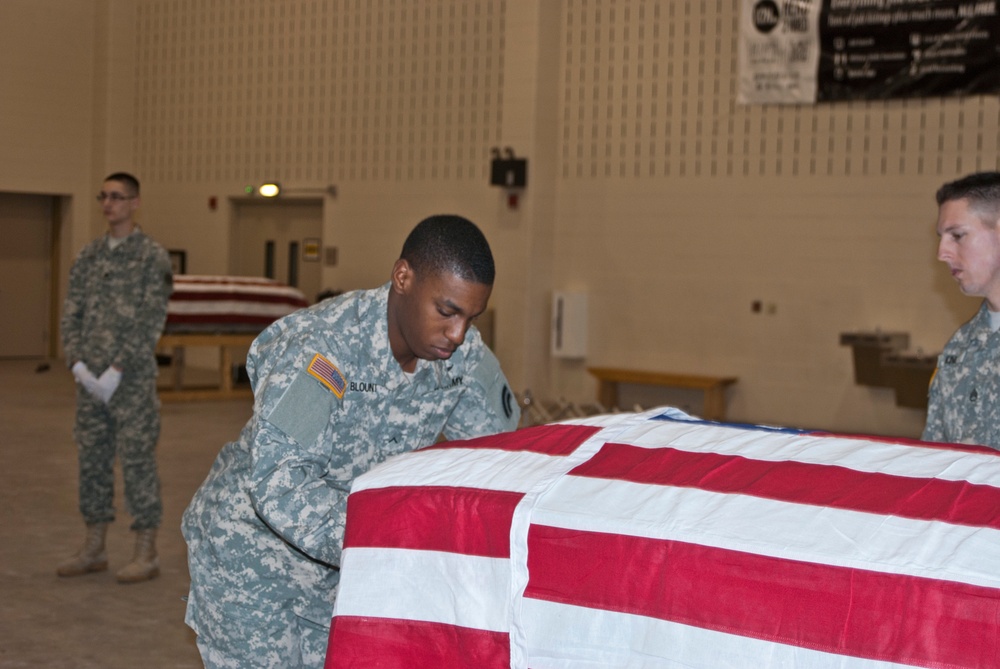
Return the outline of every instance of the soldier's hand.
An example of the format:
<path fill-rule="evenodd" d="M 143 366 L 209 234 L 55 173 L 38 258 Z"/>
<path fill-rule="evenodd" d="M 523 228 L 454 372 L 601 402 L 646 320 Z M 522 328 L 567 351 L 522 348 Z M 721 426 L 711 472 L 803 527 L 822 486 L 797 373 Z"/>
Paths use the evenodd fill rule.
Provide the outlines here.
<path fill-rule="evenodd" d="M 71 368 L 75 380 L 93 394 L 97 384 L 97 379 L 87 366 L 83 361 L 77 361 Z"/>
<path fill-rule="evenodd" d="M 122 372 L 110 365 L 96 380 L 96 390 L 95 395 L 106 404 L 108 403 L 120 384 L 122 376 Z"/>

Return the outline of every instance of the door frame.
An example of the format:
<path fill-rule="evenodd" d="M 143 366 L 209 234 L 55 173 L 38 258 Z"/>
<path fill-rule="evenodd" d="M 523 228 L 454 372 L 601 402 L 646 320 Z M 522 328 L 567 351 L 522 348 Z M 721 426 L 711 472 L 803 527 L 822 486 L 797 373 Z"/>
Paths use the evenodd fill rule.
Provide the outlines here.
<path fill-rule="evenodd" d="M 46 321 L 43 325 L 46 333 L 42 357 L 50 359 L 58 358 L 60 354 L 60 319 L 62 308 L 62 285 L 65 278 L 62 274 L 63 260 L 62 242 L 64 233 L 64 223 L 71 205 L 71 197 L 63 194 L 43 192 L 1 191 L 6 195 L 48 199 L 50 215 L 47 223 L 48 253 L 48 280 Z"/>
<path fill-rule="evenodd" d="M 282 196 L 268 199 L 251 196 L 234 196 L 229 198 L 230 210 L 228 237 L 229 256 L 225 271 L 232 274 L 240 252 L 239 230 L 240 222 L 240 210 L 244 207 L 253 207 L 263 209 L 270 207 L 277 208 L 289 205 L 319 205 L 320 211 L 320 249 L 324 248 L 324 234 L 326 210 L 326 198 L 321 196 L 287 197 Z M 322 265 L 320 271 L 320 290 L 322 287 Z M 306 295 L 311 301 L 316 295 Z M 283 278 L 279 277 L 275 280 L 284 282 Z"/>

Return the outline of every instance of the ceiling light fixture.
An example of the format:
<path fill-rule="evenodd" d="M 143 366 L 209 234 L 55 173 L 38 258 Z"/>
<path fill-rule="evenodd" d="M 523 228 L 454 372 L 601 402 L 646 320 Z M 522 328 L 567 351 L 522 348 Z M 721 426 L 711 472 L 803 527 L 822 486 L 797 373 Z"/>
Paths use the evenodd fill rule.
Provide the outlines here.
<path fill-rule="evenodd" d="M 274 182 L 261 184 L 258 188 L 257 191 L 260 196 L 268 198 L 272 198 L 278 196 L 282 190 L 279 184 Z"/>

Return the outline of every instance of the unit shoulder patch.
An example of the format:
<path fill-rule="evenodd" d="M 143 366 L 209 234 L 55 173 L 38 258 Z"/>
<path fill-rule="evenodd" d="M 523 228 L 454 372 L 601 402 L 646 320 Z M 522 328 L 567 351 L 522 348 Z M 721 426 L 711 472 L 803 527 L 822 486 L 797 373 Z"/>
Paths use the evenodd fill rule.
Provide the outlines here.
<path fill-rule="evenodd" d="M 486 398 L 496 416 L 502 416 L 509 421 L 514 417 L 514 407 L 515 399 L 507 384 L 497 359 L 490 349 L 486 349 L 482 360 L 472 372 L 471 376 L 484 389 Z"/>

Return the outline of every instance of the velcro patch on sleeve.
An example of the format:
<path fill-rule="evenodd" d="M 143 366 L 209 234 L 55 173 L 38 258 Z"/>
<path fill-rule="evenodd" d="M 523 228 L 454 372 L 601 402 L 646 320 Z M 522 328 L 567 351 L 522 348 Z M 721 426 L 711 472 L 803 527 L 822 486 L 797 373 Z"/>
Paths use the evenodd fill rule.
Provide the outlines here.
<path fill-rule="evenodd" d="M 325 385 L 317 382 L 311 375 L 300 372 L 283 394 L 278 402 L 266 417 L 270 423 L 302 445 L 310 445 L 316 442 L 326 428 L 335 409 L 336 398 Z"/>
<path fill-rule="evenodd" d="M 346 379 L 337 367 L 323 356 L 317 352 L 312 359 L 306 371 L 342 400 L 346 387 Z"/>

